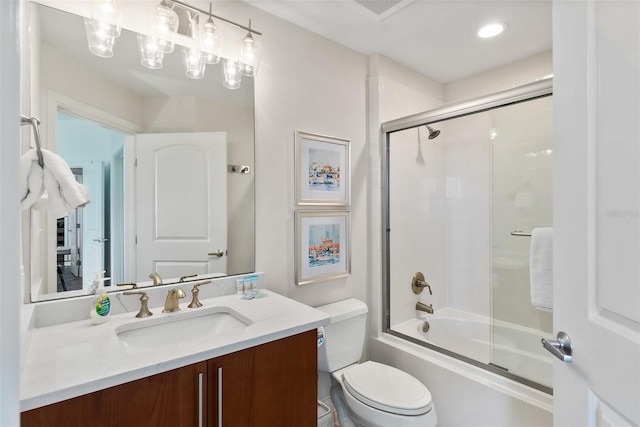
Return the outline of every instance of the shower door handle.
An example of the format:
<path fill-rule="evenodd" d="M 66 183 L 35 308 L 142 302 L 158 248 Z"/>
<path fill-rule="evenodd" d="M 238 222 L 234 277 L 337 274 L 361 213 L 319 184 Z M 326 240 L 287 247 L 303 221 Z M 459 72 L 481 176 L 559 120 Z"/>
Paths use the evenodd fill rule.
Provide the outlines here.
<path fill-rule="evenodd" d="M 557 335 L 557 340 L 548 340 L 543 337 L 541 341 L 545 349 L 552 353 L 556 357 L 562 361 L 568 363 L 572 363 L 572 344 L 570 339 L 568 335 L 564 332 L 560 331 Z"/>

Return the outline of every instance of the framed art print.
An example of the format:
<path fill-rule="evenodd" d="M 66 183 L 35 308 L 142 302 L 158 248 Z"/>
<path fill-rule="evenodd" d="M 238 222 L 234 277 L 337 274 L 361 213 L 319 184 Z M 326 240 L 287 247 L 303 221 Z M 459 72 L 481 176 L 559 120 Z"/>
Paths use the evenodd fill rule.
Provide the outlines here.
<path fill-rule="evenodd" d="M 296 180 L 296 204 L 300 206 L 310 205 L 325 206 L 348 206 L 350 191 L 350 141 L 343 139 L 300 132 L 296 132 L 295 136 Z"/>
<path fill-rule="evenodd" d="M 349 211 L 296 211 L 296 282 L 298 286 L 316 282 L 350 276 L 350 244 Z"/>

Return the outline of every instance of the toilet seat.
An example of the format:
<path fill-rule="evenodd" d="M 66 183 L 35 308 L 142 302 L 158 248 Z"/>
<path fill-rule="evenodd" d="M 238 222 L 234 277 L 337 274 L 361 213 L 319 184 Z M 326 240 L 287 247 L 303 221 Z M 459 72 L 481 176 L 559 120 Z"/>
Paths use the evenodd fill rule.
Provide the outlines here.
<path fill-rule="evenodd" d="M 371 361 L 353 365 L 342 371 L 342 377 L 345 388 L 354 398 L 367 405 L 385 412 L 401 415 L 420 415 L 429 412 L 432 408 L 432 398 L 428 389 L 418 380 L 404 371 L 386 365 Z"/>

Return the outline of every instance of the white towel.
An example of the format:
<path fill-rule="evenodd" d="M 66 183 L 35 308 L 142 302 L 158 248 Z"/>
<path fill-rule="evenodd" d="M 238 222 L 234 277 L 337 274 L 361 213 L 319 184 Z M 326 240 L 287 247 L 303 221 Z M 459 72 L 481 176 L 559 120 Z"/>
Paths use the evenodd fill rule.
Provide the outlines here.
<path fill-rule="evenodd" d="M 67 163 L 58 155 L 47 150 L 42 150 L 44 165 L 44 169 L 38 164 L 37 153 L 35 149 L 31 149 L 21 157 L 22 208 L 26 209 L 32 206 L 36 208 L 45 205 L 54 218 L 62 218 L 72 213 L 75 208 L 85 205 L 91 201 L 86 187 L 77 182 Z"/>
<path fill-rule="evenodd" d="M 533 229 L 531 237 L 530 258 L 530 277 L 531 299 L 532 303 L 537 309 L 545 311 L 552 311 L 553 305 L 553 228 L 547 227 Z"/>

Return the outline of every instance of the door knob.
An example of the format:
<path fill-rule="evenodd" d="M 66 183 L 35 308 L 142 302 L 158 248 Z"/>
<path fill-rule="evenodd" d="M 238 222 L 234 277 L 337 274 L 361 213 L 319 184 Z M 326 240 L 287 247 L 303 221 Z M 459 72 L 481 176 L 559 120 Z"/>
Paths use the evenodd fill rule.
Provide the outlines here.
<path fill-rule="evenodd" d="M 224 251 L 221 249 L 217 250 L 219 251 L 213 252 L 208 253 L 208 256 L 212 256 L 221 257 L 224 255 Z"/>
<path fill-rule="evenodd" d="M 543 347 L 553 354 L 556 357 L 562 361 L 568 363 L 572 363 L 572 344 L 570 339 L 568 335 L 564 332 L 560 331 L 557 335 L 557 340 L 548 340 L 544 338 L 541 340 Z"/>
<path fill-rule="evenodd" d="M 94 242 L 103 243 L 107 242 L 108 240 L 108 238 L 100 237 L 101 238 L 93 239 Z"/>

